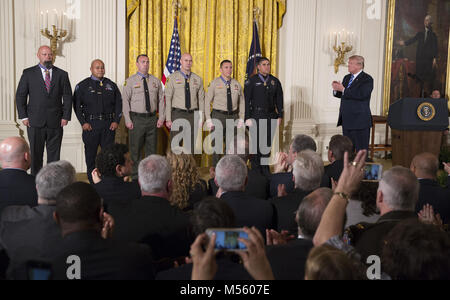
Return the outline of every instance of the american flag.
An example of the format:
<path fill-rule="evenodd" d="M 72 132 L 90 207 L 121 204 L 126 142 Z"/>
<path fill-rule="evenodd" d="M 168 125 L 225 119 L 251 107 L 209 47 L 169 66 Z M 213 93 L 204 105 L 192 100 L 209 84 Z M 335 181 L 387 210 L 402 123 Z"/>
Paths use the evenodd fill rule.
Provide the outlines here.
<path fill-rule="evenodd" d="M 174 28 L 169 54 L 164 71 L 164 73 L 162 77 L 162 81 L 163 85 L 165 85 L 168 77 L 174 72 L 180 70 L 181 49 L 179 36 L 178 25 L 177 19 L 175 18 L 174 24 Z"/>

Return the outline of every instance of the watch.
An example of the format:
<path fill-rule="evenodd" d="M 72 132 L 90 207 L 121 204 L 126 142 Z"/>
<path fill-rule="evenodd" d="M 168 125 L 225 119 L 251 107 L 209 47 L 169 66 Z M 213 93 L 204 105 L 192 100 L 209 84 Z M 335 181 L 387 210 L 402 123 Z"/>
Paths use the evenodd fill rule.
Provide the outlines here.
<path fill-rule="evenodd" d="M 340 197 L 346 201 L 347 203 L 349 202 L 349 198 L 347 194 L 341 192 L 337 192 L 332 195 L 336 195 Z"/>

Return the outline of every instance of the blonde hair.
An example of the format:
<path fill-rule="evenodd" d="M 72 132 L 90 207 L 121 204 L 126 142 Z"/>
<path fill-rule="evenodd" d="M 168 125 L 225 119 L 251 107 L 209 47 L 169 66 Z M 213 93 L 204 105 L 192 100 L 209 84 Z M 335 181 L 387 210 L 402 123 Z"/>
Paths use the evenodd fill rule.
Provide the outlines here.
<path fill-rule="evenodd" d="M 178 155 L 169 150 L 167 153 L 167 158 L 171 167 L 172 171 L 172 177 L 173 189 L 169 201 L 171 205 L 177 207 L 182 210 L 189 206 L 188 202 L 190 193 L 200 181 L 199 173 L 196 164 L 194 156 L 191 154 L 184 154 L 185 152 Z"/>

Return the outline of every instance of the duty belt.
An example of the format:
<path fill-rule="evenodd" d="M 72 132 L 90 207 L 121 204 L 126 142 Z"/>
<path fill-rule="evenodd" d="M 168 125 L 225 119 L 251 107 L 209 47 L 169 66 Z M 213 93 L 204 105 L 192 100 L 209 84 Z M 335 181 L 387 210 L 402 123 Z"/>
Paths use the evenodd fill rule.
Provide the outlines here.
<path fill-rule="evenodd" d="M 93 120 L 98 120 L 102 121 L 115 119 L 114 118 L 115 114 L 101 114 L 99 115 L 90 115 L 89 114 L 88 119 L 92 121 Z"/>
<path fill-rule="evenodd" d="M 217 110 L 213 109 L 213 113 L 214 112 L 222 114 L 227 115 L 229 116 L 238 114 L 238 110 L 231 112 L 224 111 L 220 110 Z"/>
<path fill-rule="evenodd" d="M 173 108 L 173 111 L 178 112 L 176 111 L 181 112 L 193 113 L 197 111 L 197 110 L 192 109 L 190 110 L 181 109 L 177 108 Z"/>

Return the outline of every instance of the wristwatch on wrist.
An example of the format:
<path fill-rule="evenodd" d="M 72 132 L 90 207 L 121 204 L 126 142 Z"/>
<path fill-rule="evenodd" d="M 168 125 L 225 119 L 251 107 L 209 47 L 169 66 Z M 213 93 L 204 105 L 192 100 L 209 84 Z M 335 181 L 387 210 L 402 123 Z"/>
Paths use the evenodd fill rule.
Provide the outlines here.
<path fill-rule="evenodd" d="M 349 200 L 349 196 L 347 194 L 340 192 L 336 192 L 332 195 L 336 195 L 340 197 L 346 201 L 348 204 Z"/>

